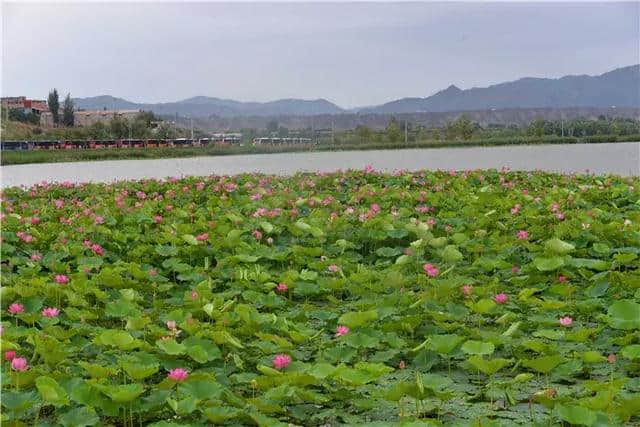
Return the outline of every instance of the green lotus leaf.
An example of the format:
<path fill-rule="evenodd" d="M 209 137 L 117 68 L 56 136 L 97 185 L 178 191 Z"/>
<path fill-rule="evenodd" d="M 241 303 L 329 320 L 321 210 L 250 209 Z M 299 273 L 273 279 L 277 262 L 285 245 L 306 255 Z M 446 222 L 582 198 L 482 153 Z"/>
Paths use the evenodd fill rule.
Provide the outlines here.
<path fill-rule="evenodd" d="M 63 406 L 69 404 L 69 398 L 67 393 L 53 378 L 42 376 L 36 379 L 36 386 L 44 401 L 55 406 Z"/>
<path fill-rule="evenodd" d="M 124 403 L 131 402 L 144 392 L 144 388 L 142 384 L 135 384 L 120 385 L 114 386 L 105 386 L 102 391 L 114 401 L 118 403 Z"/>
<path fill-rule="evenodd" d="M 95 425 L 99 423 L 100 419 L 94 408 L 85 406 L 74 408 L 58 417 L 58 422 L 66 427 L 82 427 Z"/>
<path fill-rule="evenodd" d="M 533 359 L 526 359 L 522 360 L 522 365 L 529 368 L 541 373 L 546 374 L 550 372 L 563 362 L 565 361 L 565 358 L 559 355 L 553 355 L 549 356 L 544 356 Z"/>
<path fill-rule="evenodd" d="M 549 258 L 539 257 L 532 262 L 539 271 L 551 271 L 556 270 L 564 265 L 564 261 L 562 257 L 554 257 Z"/>
<path fill-rule="evenodd" d="M 640 304 L 631 300 L 621 300 L 615 302 L 608 307 L 608 323 L 612 328 L 625 330 L 640 329 Z"/>
<path fill-rule="evenodd" d="M 140 342 L 132 337 L 129 333 L 125 331 L 115 330 L 106 330 L 96 337 L 95 342 L 100 345 L 115 347 L 119 348 L 121 350 L 131 350 L 140 346 Z"/>
<path fill-rule="evenodd" d="M 495 349 L 494 343 L 469 340 L 462 345 L 461 349 L 464 353 L 468 354 L 477 355 L 489 355 L 493 353 Z"/>
<path fill-rule="evenodd" d="M 432 335 L 428 337 L 427 348 L 438 353 L 443 354 L 449 354 L 461 343 L 466 339 L 461 336 L 453 334 L 449 334 L 447 335 Z"/>
<path fill-rule="evenodd" d="M 633 345 L 625 346 L 621 351 L 622 356 L 628 359 L 633 360 L 640 359 L 640 344 L 637 344 Z"/>
<path fill-rule="evenodd" d="M 373 309 L 373 310 L 364 311 L 360 312 L 349 312 L 342 315 L 340 317 L 338 320 L 338 324 L 345 325 L 351 328 L 354 328 L 369 324 L 370 324 L 378 318 L 377 310 Z"/>
<path fill-rule="evenodd" d="M 156 341 L 156 346 L 160 348 L 164 353 L 171 355 L 180 355 L 185 354 L 187 349 L 185 345 L 181 343 L 176 342 L 176 340 L 172 338 L 168 339 L 161 339 Z"/>
<path fill-rule="evenodd" d="M 470 357 L 467 361 L 474 367 L 487 375 L 493 375 L 498 371 L 506 366 L 510 365 L 512 361 L 507 359 L 499 358 L 487 360 L 478 355 L 475 355 Z"/>
<path fill-rule="evenodd" d="M 591 426 L 595 424 L 597 419 L 597 416 L 595 412 L 586 408 L 579 406 L 571 406 L 559 404 L 554 407 L 554 413 L 562 420 L 574 425 L 578 425 Z"/>
<path fill-rule="evenodd" d="M 563 255 L 567 254 L 575 250 L 575 246 L 569 243 L 563 241 L 557 238 L 546 240 L 545 244 L 545 248 L 549 251 L 556 254 Z"/>
<path fill-rule="evenodd" d="M 460 261 L 464 258 L 462 253 L 458 250 L 456 246 L 452 245 L 447 245 L 442 252 L 442 258 L 448 263 L 454 264 Z"/>
<path fill-rule="evenodd" d="M 140 380 L 148 377 L 156 373 L 159 369 L 159 364 L 141 364 L 138 362 L 121 361 L 120 363 L 125 372 L 132 378 L 135 380 Z"/>

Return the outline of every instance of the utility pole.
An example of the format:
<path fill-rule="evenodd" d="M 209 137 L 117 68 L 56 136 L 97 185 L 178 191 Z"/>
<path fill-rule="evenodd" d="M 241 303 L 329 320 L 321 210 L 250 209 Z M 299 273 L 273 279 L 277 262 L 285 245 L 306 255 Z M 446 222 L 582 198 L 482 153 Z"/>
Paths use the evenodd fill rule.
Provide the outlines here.
<path fill-rule="evenodd" d="M 564 137 L 564 132 L 563 121 L 561 118 L 561 129 L 562 137 Z"/>
<path fill-rule="evenodd" d="M 193 143 L 194 135 L 193 122 L 193 118 L 191 118 L 191 139 Z"/>
<path fill-rule="evenodd" d="M 334 138 L 334 123 L 332 119 L 331 128 L 331 142 L 333 145 L 335 141 Z"/>
<path fill-rule="evenodd" d="M 408 144 L 408 133 L 407 124 L 407 120 L 405 120 L 405 124 L 404 128 L 405 132 L 405 145 Z"/>

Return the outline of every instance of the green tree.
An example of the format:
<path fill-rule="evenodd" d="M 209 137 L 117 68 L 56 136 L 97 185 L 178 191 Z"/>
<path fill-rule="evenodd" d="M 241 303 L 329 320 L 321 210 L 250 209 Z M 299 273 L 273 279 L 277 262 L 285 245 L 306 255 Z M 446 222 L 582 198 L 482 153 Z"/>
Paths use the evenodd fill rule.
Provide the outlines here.
<path fill-rule="evenodd" d="M 401 137 L 401 131 L 396 119 L 392 118 L 386 128 L 386 132 L 389 142 L 394 143 L 399 141 Z"/>
<path fill-rule="evenodd" d="M 266 129 L 269 134 L 276 133 L 277 133 L 279 126 L 278 127 L 278 123 L 276 120 L 272 120 L 268 122 Z"/>
<path fill-rule="evenodd" d="M 74 105 L 69 93 L 68 93 L 63 103 L 63 113 L 62 122 L 64 126 L 70 127 L 74 127 Z"/>
<path fill-rule="evenodd" d="M 361 143 L 366 143 L 367 141 L 368 143 L 371 138 L 371 131 L 368 127 L 363 125 L 359 125 L 356 129 L 356 133 Z"/>
<path fill-rule="evenodd" d="M 125 119 L 121 118 L 121 117 L 114 114 L 114 116 L 110 122 L 110 126 L 111 136 L 116 139 L 125 137 L 125 135 L 128 136 L 128 124 Z"/>
<path fill-rule="evenodd" d="M 58 93 L 55 87 L 50 93 L 49 91 L 48 100 L 48 107 L 52 115 L 54 125 L 55 124 L 59 124 L 59 98 Z"/>
<path fill-rule="evenodd" d="M 467 140 L 471 138 L 473 131 L 474 125 L 466 114 L 462 114 L 455 122 L 456 134 L 463 138 L 461 139 Z"/>

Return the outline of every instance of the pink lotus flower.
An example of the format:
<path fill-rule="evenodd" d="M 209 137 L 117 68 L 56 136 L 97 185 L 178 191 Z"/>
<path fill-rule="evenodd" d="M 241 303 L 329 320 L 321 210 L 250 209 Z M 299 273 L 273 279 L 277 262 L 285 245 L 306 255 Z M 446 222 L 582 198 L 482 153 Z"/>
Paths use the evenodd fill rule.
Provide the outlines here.
<path fill-rule="evenodd" d="M 40 223 L 40 221 L 41 221 L 39 217 L 34 217 L 32 218 L 31 219 L 31 223 L 32 225 L 36 225 Z"/>
<path fill-rule="evenodd" d="M 171 330 L 175 330 L 177 326 L 176 327 L 176 322 L 172 320 L 168 321 L 166 323 L 167 328 Z"/>
<path fill-rule="evenodd" d="M 558 276 L 558 282 L 562 283 L 566 281 L 567 280 L 566 276 L 562 275 Z"/>
<path fill-rule="evenodd" d="M 167 376 L 168 379 L 175 381 L 183 381 L 187 379 L 189 374 L 188 371 L 182 368 L 175 368 L 177 369 L 170 370 Z"/>
<path fill-rule="evenodd" d="M 93 244 L 91 247 L 91 249 L 95 254 L 100 255 L 100 256 L 104 254 L 104 249 L 98 244 Z"/>
<path fill-rule="evenodd" d="M 335 336 L 338 337 L 346 334 L 349 333 L 350 329 L 346 326 L 342 325 L 339 325 L 336 327 L 336 331 Z"/>
<path fill-rule="evenodd" d="M 13 360 L 12 358 L 11 366 L 14 371 L 18 371 L 22 372 L 27 370 L 28 368 L 28 363 L 26 358 L 14 358 Z"/>
<path fill-rule="evenodd" d="M 42 314 L 45 317 L 54 318 L 52 317 L 57 317 L 59 314 L 59 309 L 54 307 L 50 307 L 43 309 Z"/>
<path fill-rule="evenodd" d="M 617 360 L 617 358 L 615 354 L 614 353 L 610 353 L 607 358 L 608 362 L 611 364 L 615 364 Z"/>
<path fill-rule="evenodd" d="M 8 310 L 11 314 L 16 315 L 21 313 L 24 312 L 24 307 L 22 304 L 16 303 L 14 303 L 10 305 Z"/>
<path fill-rule="evenodd" d="M 279 283 L 276 287 L 276 291 L 280 293 L 283 293 L 288 291 L 288 285 L 285 283 Z"/>
<path fill-rule="evenodd" d="M 163 217 L 159 215 L 155 215 L 157 216 L 154 216 L 154 222 L 157 224 L 159 224 L 163 222 Z"/>
<path fill-rule="evenodd" d="M 432 264 L 431 263 L 427 263 L 423 265 L 423 269 L 428 276 L 430 277 L 434 277 L 438 276 L 439 272 L 439 269 Z"/>
<path fill-rule="evenodd" d="M 279 370 L 285 368 L 290 364 L 292 360 L 290 356 L 286 354 L 280 354 L 275 356 L 272 362 L 274 367 Z"/>
<path fill-rule="evenodd" d="M 525 230 L 519 230 L 517 234 L 517 238 L 520 240 L 527 240 L 529 237 L 529 232 Z"/>
<path fill-rule="evenodd" d="M 263 235 L 259 230 L 254 230 L 252 233 L 253 236 L 258 240 L 262 239 Z"/>
<path fill-rule="evenodd" d="M 473 288 L 473 286 L 468 284 L 463 286 L 462 287 L 462 293 L 466 296 L 470 296 L 472 292 Z"/>
<path fill-rule="evenodd" d="M 192 291 L 191 294 L 191 299 L 193 300 L 197 300 L 199 296 L 198 292 L 196 291 Z"/>
<path fill-rule="evenodd" d="M 521 209 L 521 205 L 520 204 L 516 204 L 511 210 L 511 214 L 515 214 L 519 213 L 520 209 Z"/>
<path fill-rule="evenodd" d="M 99 225 L 104 223 L 105 221 L 104 217 L 100 216 L 96 216 L 94 219 L 94 224 Z"/>
<path fill-rule="evenodd" d="M 55 278 L 56 283 L 61 284 L 67 284 L 69 281 L 69 277 L 63 274 L 59 274 L 61 275 L 56 275 Z"/>
<path fill-rule="evenodd" d="M 328 266 L 328 270 L 333 273 L 335 273 L 339 271 L 339 267 L 336 264 L 332 264 Z"/>
<path fill-rule="evenodd" d="M 64 206 L 64 201 L 62 200 L 54 200 L 54 205 L 56 209 L 62 209 Z"/>
<path fill-rule="evenodd" d="M 37 253 L 33 253 L 31 256 L 31 260 L 36 262 L 41 260 L 42 258 L 42 256 L 41 255 Z"/>
<path fill-rule="evenodd" d="M 196 238 L 197 241 L 206 241 L 210 238 L 209 237 L 208 233 L 204 233 L 197 235 Z"/>
<path fill-rule="evenodd" d="M 567 327 L 571 325 L 573 321 L 573 319 L 569 316 L 564 316 L 566 317 L 562 317 L 559 319 L 559 323 L 563 326 Z"/>
<path fill-rule="evenodd" d="M 494 299 L 496 303 L 501 304 L 505 303 L 508 299 L 508 296 L 504 293 L 500 293 L 496 295 L 495 295 Z"/>
<path fill-rule="evenodd" d="M 12 350 L 8 350 L 10 351 L 6 351 L 4 355 L 5 360 L 10 361 L 12 361 L 16 356 L 16 352 Z"/>

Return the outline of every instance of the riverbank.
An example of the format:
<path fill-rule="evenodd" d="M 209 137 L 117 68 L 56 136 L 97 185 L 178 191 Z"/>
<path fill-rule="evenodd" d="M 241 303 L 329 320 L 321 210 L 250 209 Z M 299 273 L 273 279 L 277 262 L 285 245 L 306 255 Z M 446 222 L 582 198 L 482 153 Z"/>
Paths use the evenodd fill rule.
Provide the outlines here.
<path fill-rule="evenodd" d="M 306 171 L 331 171 L 351 169 L 358 170 L 370 165 L 379 170 L 388 172 L 401 169 L 416 170 L 437 170 L 498 169 L 505 167 L 515 170 L 579 173 L 612 174 L 628 176 L 639 176 L 640 143 L 603 143 L 599 144 L 578 144 L 419 149 L 328 152 L 287 153 L 228 156 L 216 156 L 173 159 L 130 160 L 14 165 L 2 167 L 2 188 L 23 185 L 30 186 L 42 181 L 107 182 L 179 176 L 233 175 L 243 173 L 259 172 L 267 174 L 288 175 Z"/>
<path fill-rule="evenodd" d="M 468 147 L 531 145 L 562 144 L 579 144 L 629 142 L 640 141 L 640 135 L 629 135 L 627 136 L 595 136 L 578 138 L 574 137 L 512 138 L 497 138 L 460 141 L 451 141 L 429 140 L 425 141 L 393 144 L 389 143 L 327 144 L 309 146 L 305 145 L 297 146 L 255 146 L 251 145 L 237 146 L 230 146 L 151 148 L 73 150 L 11 151 L 3 152 L 0 164 L 5 165 L 12 165 L 38 163 L 79 162 L 107 160 L 148 159 L 160 159 L 181 158 L 205 156 L 216 156 L 310 152 L 345 151 L 390 150 L 414 148 L 418 149 Z"/>

